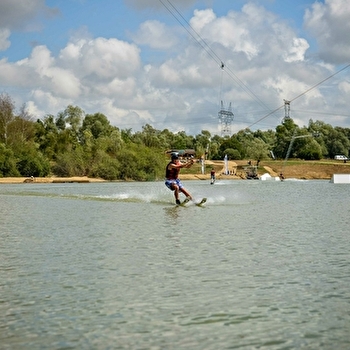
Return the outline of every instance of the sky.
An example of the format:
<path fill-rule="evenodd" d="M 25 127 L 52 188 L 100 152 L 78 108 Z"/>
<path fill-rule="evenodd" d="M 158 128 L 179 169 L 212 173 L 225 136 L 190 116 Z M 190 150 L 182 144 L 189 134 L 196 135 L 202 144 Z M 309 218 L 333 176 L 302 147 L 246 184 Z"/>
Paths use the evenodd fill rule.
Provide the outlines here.
<path fill-rule="evenodd" d="M 126 0 L 0 0 L 0 92 L 11 96 L 18 110 L 24 105 L 35 120 L 50 115 L 56 116 L 69 105 L 78 106 L 87 114 L 103 113 L 114 126 L 139 132 L 146 123 L 158 130 L 182 131 L 195 136 L 205 129 L 213 135 L 221 135 L 224 127 L 232 134 L 246 128 L 257 130 L 275 129 L 285 117 L 285 100 L 290 102 L 289 116 L 301 127 L 308 125 L 310 120 L 323 122 L 333 126 L 350 127 L 350 1 L 344 0 Z M 220 120 L 218 114 L 221 107 L 232 110 L 233 120 Z"/>

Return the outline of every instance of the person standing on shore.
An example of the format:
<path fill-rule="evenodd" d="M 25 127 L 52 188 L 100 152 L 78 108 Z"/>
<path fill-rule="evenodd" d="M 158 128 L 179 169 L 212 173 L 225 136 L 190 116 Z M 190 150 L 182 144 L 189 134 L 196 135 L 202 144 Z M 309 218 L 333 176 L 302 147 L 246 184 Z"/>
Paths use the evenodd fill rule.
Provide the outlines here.
<path fill-rule="evenodd" d="M 171 191 L 174 191 L 175 200 L 177 205 L 181 204 L 179 197 L 181 191 L 189 200 L 193 200 L 191 194 L 184 188 L 179 178 L 178 179 L 179 173 L 181 168 L 188 168 L 192 166 L 194 162 L 193 159 L 185 163 L 180 163 L 179 156 L 177 152 L 173 152 L 171 155 L 171 160 L 166 167 L 165 184 Z"/>

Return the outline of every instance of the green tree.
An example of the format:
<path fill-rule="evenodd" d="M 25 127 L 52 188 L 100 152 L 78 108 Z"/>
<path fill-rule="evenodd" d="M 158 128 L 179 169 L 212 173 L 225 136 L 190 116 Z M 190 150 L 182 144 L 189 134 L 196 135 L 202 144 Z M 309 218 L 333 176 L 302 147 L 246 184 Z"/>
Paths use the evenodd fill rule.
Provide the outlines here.
<path fill-rule="evenodd" d="M 120 175 L 119 171 L 120 165 L 117 159 L 111 157 L 103 151 L 99 150 L 96 154 L 93 160 L 93 163 L 89 172 L 89 176 L 100 178 L 107 180 L 114 180 L 119 179 Z"/>
<path fill-rule="evenodd" d="M 328 154 L 330 158 L 334 158 L 335 155 L 339 154 L 343 154 L 347 156 L 350 145 L 350 143 L 346 136 L 343 133 L 336 129 L 333 129 L 327 136 L 325 139 L 325 143 L 327 148 Z"/>
<path fill-rule="evenodd" d="M 17 165 L 18 170 L 22 176 L 26 176 L 27 177 L 31 176 L 38 177 L 44 177 L 48 175 L 50 171 L 50 167 L 49 163 L 45 157 L 39 152 L 33 150 L 29 151 L 28 149 L 20 155 Z"/>
<path fill-rule="evenodd" d="M 62 113 L 65 121 L 69 126 L 65 128 L 64 132 L 66 136 L 64 138 L 65 140 L 69 140 L 69 144 L 72 146 L 68 148 L 74 149 L 79 146 L 78 145 L 80 140 L 79 139 L 79 133 L 83 118 L 84 118 L 84 113 L 82 109 L 77 106 L 75 106 L 69 105 Z M 61 145 L 61 148 L 65 148 L 63 147 Z"/>
<path fill-rule="evenodd" d="M 211 135 L 209 131 L 203 130 L 202 129 L 201 134 L 196 135 L 195 140 L 196 147 L 207 150 L 206 149 L 208 148 L 211 141 Z"/>
<path fill-rule="evenodd" d="M 53 167 L 53 173 L 58 176 L 66 177 L 77 176 L 85 176 L 87 171 L 86 164 L 85 155 L 81 147 L 78 147 L 73 150 L 69 152 L 64 153 L 57 155 L 57 159 L 55 164 Z"/>
<path fill-rule="evenodd" d="M 209 148 L 209 152 L 210 158 L 208 159 L 213 159 L 215 160 L 222 159 L 221 154 L 220 147 L 223 140 L 220 136 L 216 135 L 215 135 L 211 137 L 211 140 Z"/>
<path fill-rule="evenodd" d="M 194 146 L 194 142 L 195 140 L 193 136 L 189 136 L 183 131 L 181 131 L 176 134 L 174 134 L 174 138 L 173 140 L 170 148 L 182 150 L 180 149 L 191 149 L 195 148 Z"/>
<path fill-rule="evenodd" d="M 109 141 L 107 146 L 106 151 L 110 156 L 114 156 L 115 157 L 120 150 L 121 150 L 124 145 L 124 142 L 123 142 L 120 130 L 118 128 L 114 128 L 109 137 L 108 140 Z"/>
<path fill-rule="evenodd" d="M 240 152 L 236 149 L 228 148 L 222 152 L 227 156 L 229 160 L 240 160 L 241 158 Z"/>
<path fill-rule="evenodd" d="M 299 151 L 297 157 L 306 160 L 320 160 L 322 157 L 322 148 L 319 144 L 314 138 L 310 137 Z"/>
<path fill-rule="evenodd" d="M 12 150 L 6 147 L 5 143 L 0 143 L 0 177 L 15 177 L 20 176 L 20 174 L 16 166 L 16 159 Z"/>
<path fill-rule="evenodd" d="M 136 144 L 129 144 L 128 148 L 124 147 L 118 154 L 117 159 L 120 165 L 119 170 L 120 170 L 119 175 L 120 179 L 125 180 L 131 179 L 139 181 L 149 181 L 164 177 L 165 159 L 163 152 L 159 149 L 155 149 Z"/>
<path fill-rule="evenodd" d="M 47 156 L 48 159 L 53 159 L 57 156 L 57 152 L 56 148 L 58 132 L 57 127 L 55 123 L 53 115 L 46 115 L 43 120 L 38 119 L 35 126 L 36 131 L 35 132 L 35 142 L 39 145 L 39 149 L 43 154 Z"/>
<path fill-rule="evenodd" d="M 269 146 L 262 139 L 258 138 L 255 138 L 248 143 L 247 142 L 246 149 L 246 154 L 247 158 L 257 160 L 262 160 L 267 158 L 269 154 Z"/>
<path fill-rule="evenodd" d="M 112 133 L 113 129 L 113 127 L 111 126 L 109 121 L 105 115 L 101 113 L 96 113 L 94 114 L 87 114 L 84 119 L 81 127 L 80 132 L 84 132 L 85 130 L 89 130 L 95 139 L 96 139 L 103 136 L 108 136 Z"/>
<path fill-rule="evenodd" d="M 32 117 L 26 110 L 25 104 L 23 104 L 20 110 L 20 114 L 16 116 L 8 123 L 7 130 L 7 143 L 15 150 L 16 147 L 20 147 L 24 143 L 33 140 L 35 133 L 35 126 L 33 120 L 32 122 Z"/>
<path fill-rule="evenodd" d="M 157 148 L 162 147 L 160 140 L 160 132 L 152 127 L 151 125 L 147 124 L 142 127 L 142 132 L 138 133 L 135 134 L 135 141 L 137 140 L 136 139 L 142 144 L 147 147 L 152 147 Z"/>
<path fill-rule="evenodd" d="M 66 123 L 68 123 L 75 134 L 78 134 L 79 129 L 81 125 L 84 115 L 83 111 L 80 107 L 76 106 L 68 105 L 64 111 L 63 112 L 63 117 Z"/>
<path fill-rule="evenodd" d="M 329 125 L 328 127 L 324 122 L 320 121 L 313 122 L 312 118 L 311 120 L 310 118 L 309 123 L 309 124 L 307 129 L 308 133 L 313 135 L 313 136 L 317 138 L 317 141 L 321 148 L 321 155 L 322 153 L 321 159 L 322 157 L 326 157 L 328 156 L 328 152 L 327 147 L 325 142 L 326 136 L 328 133 L 327 129 L 328 130 L 334 129 Z"/>
<path fill-rule="evenodd" d="M 5 93 L 1 93 L 0 96 L 0 142 L 7 144 L 8 132 L 8 128 L 9 124 L 13 121 L 14 117 L 15 104 L 11 97 L 7 94 Z"/>
<path fill-rule="evenodd" d="M 261 139 L 267 145 L 269 150 L 272 150 L 275 144 L 276 140 L 276 133 L 274 130 L 268 129 L 270 130 L 264 131 L 258 130 L 253 133 L 255 139 L 256 138 Z"/>
<path fill-rule="evenodd" d="M 245 151 L 243 146 L 239 140 L 238 139 L 237 135 L 232 135 L 232 137 L 223 139 L 223 140 L 220 146 L 219 159 L 223 159 L 223 158 L 227 152 L 228 149 L 236 150 L 237 152 L 234 153 L 234 159 L 238 160 L 239 159 L 243 159 L 245 156 Z"/>
<path fill-rule="evenodd" d="M 122 140 L 126 143 L 132 142 L 132 128 L 128 128 L 130 129 L 125 129 L 121 130 L 121 132 Z"/>
<path fill-rule="evenodd" d="M 58 130 L 60 131 L 64 131 L 66 128 L 66 118 L 64 113 L 62 112 L 61 112 L 57 115 L 55 123 Z"/>
<path fill-rule="evenodd" d="M 280 158 L 284 158 L 286 156 L 290 142 L 291 142 L 294 134 L 297 133 L 298 127 L 291 118 L 286 118 L 282 123 L 282 124 L 277 126 L 276 129 L 276 143 L 273 149 L 273 151 L 276 157 Z"/>

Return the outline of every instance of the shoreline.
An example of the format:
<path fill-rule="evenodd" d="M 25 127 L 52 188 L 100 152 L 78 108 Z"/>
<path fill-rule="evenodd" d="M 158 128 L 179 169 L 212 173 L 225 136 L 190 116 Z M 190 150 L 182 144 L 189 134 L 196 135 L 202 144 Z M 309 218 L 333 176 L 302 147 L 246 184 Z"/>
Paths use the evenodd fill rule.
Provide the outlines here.
<path fill-rule="evenodd" d="M 8 177 L 0 178 L 0 184 L 11 184 L 32 183 L 77 183 L 110 182 L 107 180 L 96 178 L 91 178 L 84 176 L 80 177 L 76 176 L 77 177 L 39 177 L 35 178 L 27 177 Z"/>
<path fill-rule="evenodd" d="M 98 183 L 121 182 L 128 182 L 128 180 L 106 180 L 97 178 L 79 177 L 69 177 L 65 178 L 61 177 L 41 177 L 32 179 L 27 177 L 7 177 L 3 178 L 0 178 L 0 185 L 5 184 L 29 184 L 27 183 L 36 184 L 44 184 L 83 183 Z M 180 174 L 179 178 L 182 181 L 190 181 L 195 180 L 210 181 L 211 179 L 210 174 Z M 230 180 L 235 181 L 242 180 L 246 181 L 246 179 L 236 175 L 228 175 L 220 174 L 216 176 L 216 180 Z M 322 180 L 330 180 L 330 178 L 316 177 L 292 177 L 297 179 Z M 162 180 L 154 180 L 157 181 L 164 181 Z"/>
<path fill-rule="evenodd" d="M 284 175 L 286 179 L 291 178 L 309 180 L 331 180 L 333 174 L 350 174 L 350 163 L 343 163 L 331 161 L 310 161 L 301 163 L 291 162 L 284 169 Z M 92 178 L 85 176 L 63 177 L 51 176 L 49 177 L 0 177 L 0 184 L 42 183 L 91 183 L 114 182 L 124 182 L 124 180 L 107 180 L 99 178 Z M 224 173 L 225 169 L 223 161 L 206 161 L 206 164 L 215 168 L 217 180 L 245 180 L 243 168 L 247 165 L 247 161 L 243 160 L 241 161 L 228 161 L 228 168 L 231 174 L 226 176 Z M 273 177 L 278 176 L 283 165 L 283 161 L 264 161 L 264 164 L 260 164 L 258 171 L 259 176 L 268 173 Z M 184 181 L 189 180 L 203 180 L 210 181 L 210 172 L 203 174 L 196 168 L 197 173 L 180 173 L 179 178 Z"/>
<path fill-rule="evenodd" d="M 0 184 L 19 184 L 36 183 L 40 184 L 59 183 L 96 183 L 119 182 L 127 182 L 127 180 L 106 180 L 98 178 L 80 177 L 40 177 L 36 178 L 24 177 L 5 177 L 0 179 Z M 179 178 L 184 181 L 191 180 L 206 180 L 210 181 L 210 174 L 180 174 Z M 217 175 L 215 179 L 223 179 L 240 180 L 241 178 L 237 176 L 231 175 Z M 157 181 L 162 181 L 161 179 Z"/>

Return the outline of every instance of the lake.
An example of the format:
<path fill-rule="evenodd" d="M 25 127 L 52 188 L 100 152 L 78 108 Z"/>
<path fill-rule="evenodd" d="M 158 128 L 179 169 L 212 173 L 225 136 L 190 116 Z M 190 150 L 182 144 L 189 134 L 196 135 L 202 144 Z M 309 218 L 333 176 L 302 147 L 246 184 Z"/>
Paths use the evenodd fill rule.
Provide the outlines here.
<path fill-rule="evenodd" d="M 291 179 L 283 182 L 251 180 L 219 180 L 212 186 L 209 181 L 183 181 L 196 200 L 207 197 L 207 203 L 201 208 L 190 203 L 187 207 L 175 207 L 173 193 L 161 182 L 134 182 L 43 184 L 0 184 L 0 271 L 0 349 L 271 349 L 350 349 L 350 205 L 350 185 L 332 184 L 327 181 L 304 181 Z"/>

